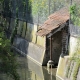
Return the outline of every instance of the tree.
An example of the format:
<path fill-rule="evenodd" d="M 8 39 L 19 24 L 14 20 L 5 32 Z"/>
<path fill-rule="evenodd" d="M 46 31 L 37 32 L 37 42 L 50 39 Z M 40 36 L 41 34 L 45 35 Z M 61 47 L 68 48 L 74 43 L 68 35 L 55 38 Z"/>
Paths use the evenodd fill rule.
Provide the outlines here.
<path fill-rule="evenodd" d="M 14 61 L 16 61 L 16 57 L 15 57 L 14 53 L 11 52 L 11 49 L 10 40 L 8 40 L 6 36 L 4 27 L 0 26 L 0 71 L 7 74 L 13 78 L 15 80 L 19 80 L 19 77 L 17 71 L 16 72 L 17 67 L 17 63 Z"/>

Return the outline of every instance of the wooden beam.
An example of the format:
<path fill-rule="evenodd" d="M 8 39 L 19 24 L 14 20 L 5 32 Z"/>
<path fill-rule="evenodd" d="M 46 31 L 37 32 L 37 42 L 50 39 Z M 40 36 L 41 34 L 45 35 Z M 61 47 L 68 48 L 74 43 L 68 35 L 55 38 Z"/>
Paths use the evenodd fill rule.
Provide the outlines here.
<path fill-rule="evenodd" d="M 54 34 L 59 31 L 66 26 L 67 26 L 67 23 L 62 24 L 60 27 L 57 28 L 53 31 L 47 35 L 47 38 L 49 38 Z"/>

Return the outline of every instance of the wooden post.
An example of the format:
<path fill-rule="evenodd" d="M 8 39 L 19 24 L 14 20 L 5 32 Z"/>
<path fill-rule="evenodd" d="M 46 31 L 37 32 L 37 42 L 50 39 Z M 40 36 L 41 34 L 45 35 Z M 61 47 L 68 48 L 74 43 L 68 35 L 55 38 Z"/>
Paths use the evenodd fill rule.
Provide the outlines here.
<path fill-rule="evenodd" d="M 52 60 L 52 35 L 50 38 L 50 59 L 47 64 L 47 67 L 50 68 L 52 66 L 54 66 L 54 64 Z"/>
<path fill-rule="evenodd" d="M 52 60 L 52 37 L 50 37 L 50 60 Z"/>

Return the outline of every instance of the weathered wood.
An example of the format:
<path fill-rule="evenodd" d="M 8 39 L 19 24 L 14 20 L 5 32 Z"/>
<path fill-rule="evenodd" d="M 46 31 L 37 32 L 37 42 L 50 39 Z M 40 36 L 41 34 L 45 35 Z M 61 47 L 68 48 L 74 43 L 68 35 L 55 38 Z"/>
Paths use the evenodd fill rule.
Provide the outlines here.
<path fill-rule="evenodd" d="M 47 38 L 49 38 L 53 35 L 59 31 L 61 31 L 61 29 L 65 27 L 66 25 L 67 27 L 67 23 L 62 24 L 60 27 L 57 28 L 47 35 Z"/>

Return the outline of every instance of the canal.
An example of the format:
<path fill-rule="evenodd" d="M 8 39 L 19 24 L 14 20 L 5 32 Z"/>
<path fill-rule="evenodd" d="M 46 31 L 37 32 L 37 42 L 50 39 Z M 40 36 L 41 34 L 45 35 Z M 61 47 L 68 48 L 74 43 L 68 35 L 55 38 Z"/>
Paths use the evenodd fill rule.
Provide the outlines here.
<path fill-rule="evenodd" d="M 29 59 L 21 56 L 19 56 L 18 55 L 17 60 L 19 64 L 17 71 L 18 71 L 20 78 L 20 80 L 57 80 L 55 74 L 56 76 L 56 69 L 58 68 L 53 68 L 49 69 L 45 66 L 43 67 L 38 65 Z M 4 74 L 0 74 L 0 80 L 13 80 L 11 79 Z"/>

